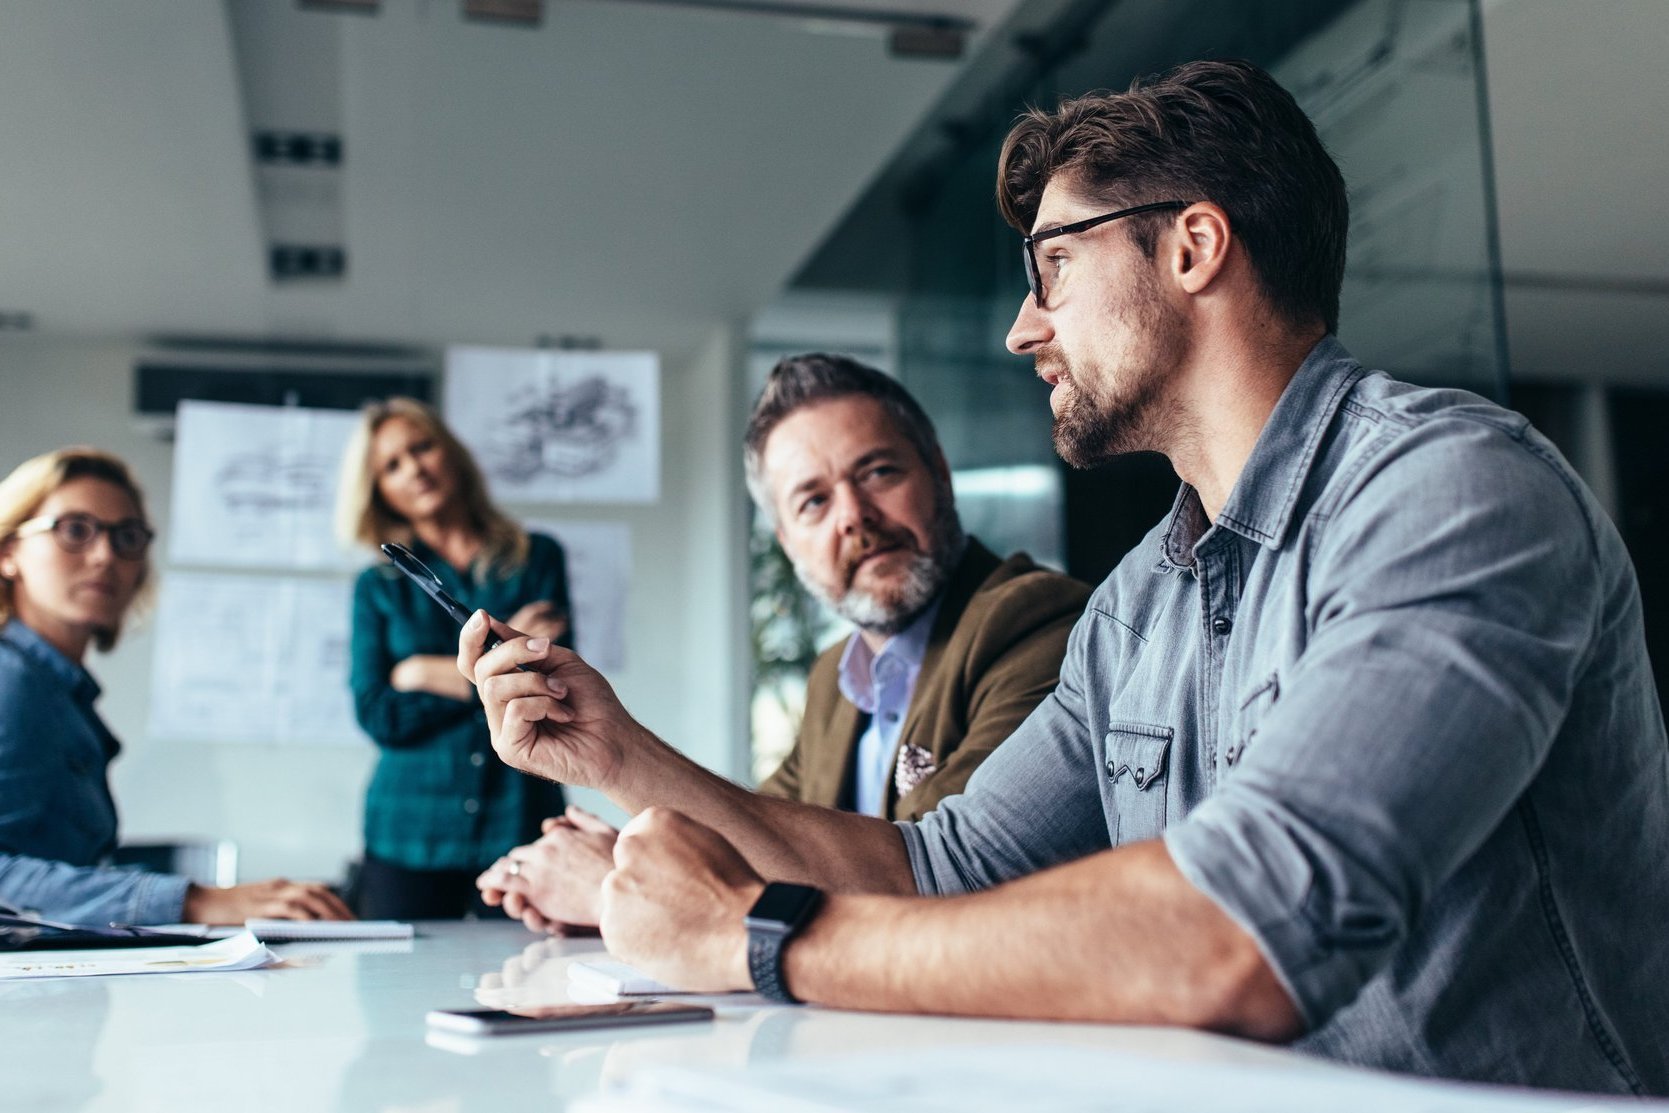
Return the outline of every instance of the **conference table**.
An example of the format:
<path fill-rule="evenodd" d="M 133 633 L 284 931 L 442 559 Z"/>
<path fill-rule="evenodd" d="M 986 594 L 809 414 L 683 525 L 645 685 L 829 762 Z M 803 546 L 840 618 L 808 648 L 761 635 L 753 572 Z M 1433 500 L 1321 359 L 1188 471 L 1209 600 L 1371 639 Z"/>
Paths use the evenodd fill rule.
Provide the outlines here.
<path fill-rule="evenodd" d="M 713 1021 L 627 1029 L 470 1038 L 431 1032 L 424 1020 L 429 1009 L 532 1006 L 588 998 L 567 979 L 570 961 L 606 957 L 599 939 L 540 939 L 512 921 L 419 924 L 413 940 L 273 944 L 282 964 L 253 971 L 0 981 L 0 1110 L 61 1111 L 407 1111 L 417 1113 L 677 1109 L 899 1109 L 1042 1108 L 1291 1110 L 1309 1108 L 1461 1110 L 1572 1109 L 1598 1104 L 1519 1091 L 1434 1086 L 1336 1066 L 1295 1052 L 1207 1034 L 1159 1028 L 895 1016 L 768 1004 L 752 996 L 710 999 L 719 1013 Z"/>

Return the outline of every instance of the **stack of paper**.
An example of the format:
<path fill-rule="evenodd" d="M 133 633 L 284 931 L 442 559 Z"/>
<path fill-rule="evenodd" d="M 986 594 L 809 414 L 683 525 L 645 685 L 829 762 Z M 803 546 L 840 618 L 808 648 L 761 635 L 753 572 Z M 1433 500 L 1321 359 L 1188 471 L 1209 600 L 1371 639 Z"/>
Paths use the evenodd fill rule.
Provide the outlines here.
<path fill-rule="evenodd" d="M 105 975 L 249 970 L 274 964 L 281 960 L 251 933 L 246 930 L 230 938 L 206 944 L 161 947 L 109 948 L 0 954 L 0 979 L 24 979 Z"/>
<path fill-rule="evenodd" d="M 681 991 L 657 981 L 628 964 L 611 960 L 577 960 L 569 964 L 568 975 L 571 984 L 589 993 L 611 994 L 617 996 L 655 996 L 676 994 Z"/>

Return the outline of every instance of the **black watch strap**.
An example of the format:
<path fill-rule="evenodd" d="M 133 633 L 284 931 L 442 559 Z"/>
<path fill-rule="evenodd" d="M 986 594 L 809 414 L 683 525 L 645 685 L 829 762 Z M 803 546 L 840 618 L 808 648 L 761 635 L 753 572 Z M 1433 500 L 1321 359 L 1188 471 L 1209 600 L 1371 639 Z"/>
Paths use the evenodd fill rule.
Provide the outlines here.
<path fill-rule="evenodd" d="M 750 931 L 748 942 L 748 956 L 750 972 L 757 992 L 772 1000 L 790 1004 L 803 1003 L 788 990 L 782 969 L 783 955 L 788 937 Z"/>
<path fill-rule="evenodd" d="M 745 919 L 748 936 L 748 954 L 749 970 L 757 992 L 772 1000 L 793 1004 L 801 1003 L 788 988 L 783 970 L 783 957 L 787 944 L 810 920 L 821 903 L 823 894 L 813 887 L 777 882 L 768 885 Z"/>

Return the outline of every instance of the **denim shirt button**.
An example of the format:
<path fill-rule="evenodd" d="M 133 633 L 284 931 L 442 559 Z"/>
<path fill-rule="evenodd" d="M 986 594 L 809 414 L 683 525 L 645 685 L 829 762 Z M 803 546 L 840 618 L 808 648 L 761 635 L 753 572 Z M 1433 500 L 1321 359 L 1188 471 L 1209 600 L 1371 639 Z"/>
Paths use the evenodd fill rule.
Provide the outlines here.
<path fill-rule="evenodd" d="M 1220 636 L 1225 636 L 1231 632 L 1232 628 L 1232 621 L 1226 617 L 1220 616 L 1212 620 L 1211 627 L 1214 633 Z"/>

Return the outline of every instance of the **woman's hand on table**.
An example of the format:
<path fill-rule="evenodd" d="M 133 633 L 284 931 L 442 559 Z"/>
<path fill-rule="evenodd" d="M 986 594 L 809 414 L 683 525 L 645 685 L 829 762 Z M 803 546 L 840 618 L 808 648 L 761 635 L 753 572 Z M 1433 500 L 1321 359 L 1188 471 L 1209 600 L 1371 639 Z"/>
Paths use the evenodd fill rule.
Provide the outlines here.
<path fill-rule="evenodd" d="M 188 888 L 182 912 L 182 922 L 213 924 L 241 924 L 251 918 L 342 921 L 356 918 L 338 895 L 323 883 L 295 882 L 284 879 L 272 879 L 223 888 L 193 884 Z"/>

